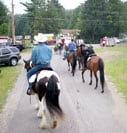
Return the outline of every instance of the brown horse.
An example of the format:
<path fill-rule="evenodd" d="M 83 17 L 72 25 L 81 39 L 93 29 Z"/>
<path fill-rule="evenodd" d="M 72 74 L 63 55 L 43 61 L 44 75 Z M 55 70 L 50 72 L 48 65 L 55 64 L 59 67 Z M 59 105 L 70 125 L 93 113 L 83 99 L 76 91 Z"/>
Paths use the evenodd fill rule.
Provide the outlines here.
<path fill-rule="evenodd" d="M 92 72 L 94 75 L 96 80 L 96 84 L 95 89 L 97 89 L 98 85 L 98 80 L 97 71 L 100 71 L 100 81 L 102 89 L 101 93 L 102 92 L 103 94 L 104 90 L 104 85 L 105 81 L 104 72 L 104 63 L 103 59 L 96 55 L 92 55 L 94 56 L 89 57 L 86 63 L 86 67 L 83 63 L 82 66 L 83 66 L 82 73 L 82 79 L 84 83 L 85 81 L 84 77 L 84 73 L 86 70 L 90 70 L 90 80 L 89 84 L 92 85 Z M 80 51 L 82 50 L 81 47 L 77 48 L 78 52 L 79 50 L 83 58 L 85 58 L 83 52 Z"/>
<path fill-rule="evenodd" d="M 78 46 L 76 52 L 77 58 L 79 69 L 83 68 L 84 65 L 83 58 L 81 51 L 80 46 Z"/>
<path fill-rule="evenodd" d="M 74 52 L 70 52 L 67 57 L 68 67 L 68 71 L 70 71 L 70 67 L 71 65 L 71 70 L 72 76 L 74 76 L 76 68 L 77 62 L 76 53 Z"/>

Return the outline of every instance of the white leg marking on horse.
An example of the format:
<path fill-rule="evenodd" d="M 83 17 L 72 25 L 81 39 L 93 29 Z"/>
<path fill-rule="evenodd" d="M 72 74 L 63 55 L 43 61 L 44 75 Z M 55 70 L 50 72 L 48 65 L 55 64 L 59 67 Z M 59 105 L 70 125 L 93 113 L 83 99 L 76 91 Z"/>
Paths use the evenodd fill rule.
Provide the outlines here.
<path fill-rule="evenodd" d="M 37 94 L 35 94 L 36 101 L 35 108 L 37 111 L 39 108 L 39 102 L 40 102 Z"/>
<path fill-rule="evenodd" d="M 49 128 L 49 126 L 47 122 L 46 113 L 46 107 L 45 98 L 43 96 L 41 103 L 41 113 L 42 117 L 41 122 L 39 127 L 43 129 Z"/>
<path fill-rule="evenodd" d="M 51 116 L 51 128 L 56 128 L 57 126 L 58 121 L 57 123 L 57 117 L 55 116 Z"/>

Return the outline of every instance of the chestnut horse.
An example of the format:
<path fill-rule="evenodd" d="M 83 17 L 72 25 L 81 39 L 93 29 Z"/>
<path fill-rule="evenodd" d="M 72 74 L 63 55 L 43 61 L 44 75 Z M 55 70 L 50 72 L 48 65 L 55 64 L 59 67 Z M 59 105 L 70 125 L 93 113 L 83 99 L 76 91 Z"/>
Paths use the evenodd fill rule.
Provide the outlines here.
<path fill-rule="evenodd" d="M 37 73 L 31 76 L 31 78 L 29 80 L 30 83 L 32 83 L 32 89 L 34 92 L 37 99 L 37 102 L 36 109 L 39 109 L 37 115 L 37 117 L 43 118 L 42 119 L 39 127 L 45 129 L 51 127 L 51 128 L 55 128 L 57 125 L 58 120 L 59 118 L 62 119 L 63 117 L 63 112 L 59 104 L 59 96 L 61 87 L 60 84 L 60 79 L 57 73 L 53 71 L 54 70 L 48 68 L 47 70 L 41 70 Z M 24 60 L 25 66 L 24 66 L 27 71 L 29 71 L 32 67 L 31 60 Z M 51 117 L 51 125 L 47 123 L 47 119 L 46 117 L 47 109 Z"/>
<path fill-rule="evenodd" d="M 86 63 L 86 67 L 84 64 L 86 62 L 80 62 L 82 65 L 83 66 L 82 71 L 82 81 L 85 82 L 84 75 L 84 74 L 86 70 L 90 70 L 90 80 L 89 85 L 92 85 L 92 72 L 94 75 L 96 80 L 96 84 L 95 89 L 97 89 L 98 85 L 98 80 L 97 71 L 100 71 L 100 81 L 102 90 L 101 93 L 104 93 L 104 85 L 105 81 L 104 70 L 104 62 L 102 58 L 96 55 L 92 55 L 94 56 L 90 56 L 87 61 Z M 79 47 L 77 48 L 77 52 L 80 53 L 80 57 L 80 58 L 84 59 L 85 54 L 83 54 L 82 49 L 83 48 Z M 77 56 L 79 55 L 78 53 L 77 55 Z"/>
<path fill-rule="evenodd" d="M 77 57 L 75 52 L 70 52 L 67 56 L 68 67 L 68 71 L 70 71 L 70 67 L 71 65 L 71 70 L 72 76 L 74 76 L 76 69 L 77 61 Z"/>

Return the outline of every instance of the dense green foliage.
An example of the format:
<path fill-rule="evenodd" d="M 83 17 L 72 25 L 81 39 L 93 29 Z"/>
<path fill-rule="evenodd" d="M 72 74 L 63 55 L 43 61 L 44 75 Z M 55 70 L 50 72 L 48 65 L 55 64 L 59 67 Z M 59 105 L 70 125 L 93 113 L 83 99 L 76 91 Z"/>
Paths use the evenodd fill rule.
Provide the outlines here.
<path fill-rule="evenodd" d="M 4 5 L 2 1 L 0 1 L 0 35 L 4 36 L 8 35 L 8 20 L 7 17 L 8 19 L 7 14 L 7 9 L 5 5 Z"/>
<path fill-rule="evenodd" d="M 82 29 L 81 31 L 81 35 L 84 39 L 87 38 L 87 39 L 92 41 L 93 42 L 99 41 L 100 38 L 106 35 L 107 36 L 112 37 L 110 36 L 114 36 L 118 37 L 120 33 L 127 32 L 122 29 L 123 25 L 125 28 L 125 23 L 127 23 L 126 21 L 127 17 L 125 19 L 125 15 L 123 13 L 123 9 L 125 12 L 125 7 L 126 3 L 124 4 L 119 0 L 89 0 L 85 2 L 86 3 L 82 5 L 82 9 L 80 23 L 81 21 L 80 28 Z"/>

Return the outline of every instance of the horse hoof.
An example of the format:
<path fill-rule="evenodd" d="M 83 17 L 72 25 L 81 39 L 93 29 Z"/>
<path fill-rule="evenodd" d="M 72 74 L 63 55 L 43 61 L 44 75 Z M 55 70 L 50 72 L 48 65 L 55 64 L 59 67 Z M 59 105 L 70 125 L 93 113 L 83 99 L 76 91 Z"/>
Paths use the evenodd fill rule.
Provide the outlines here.
<path fill-rule="evenodd" d="M 39 110 L 39 107 L 36 103 L 35 105 L 35 109 L 38 110 Z"/>
<path fill-rule="evenodd" d="M 57 121 L 53 121 L 52 125 L 51 123 L 51 128 L 56 128 L 57 126 Z"/>
<path fill-rule="evenodd" d="M 103 91 L 100 92 L 103 93 L 104 93 L 104 89 Z"/>
<path fill-rule="evenodd" d="M 42 124 L 44 125 L 40 124 L 39 127 L 39 128 L 44 129 L 50 128 L 49 127 L 49 125 L 47 124 Z"/>
<path fill-rule="evenodd" d="M 42 118 L 43 114 L 40 112 L 38 112 L 37 115 L 38 118 Z"/>

